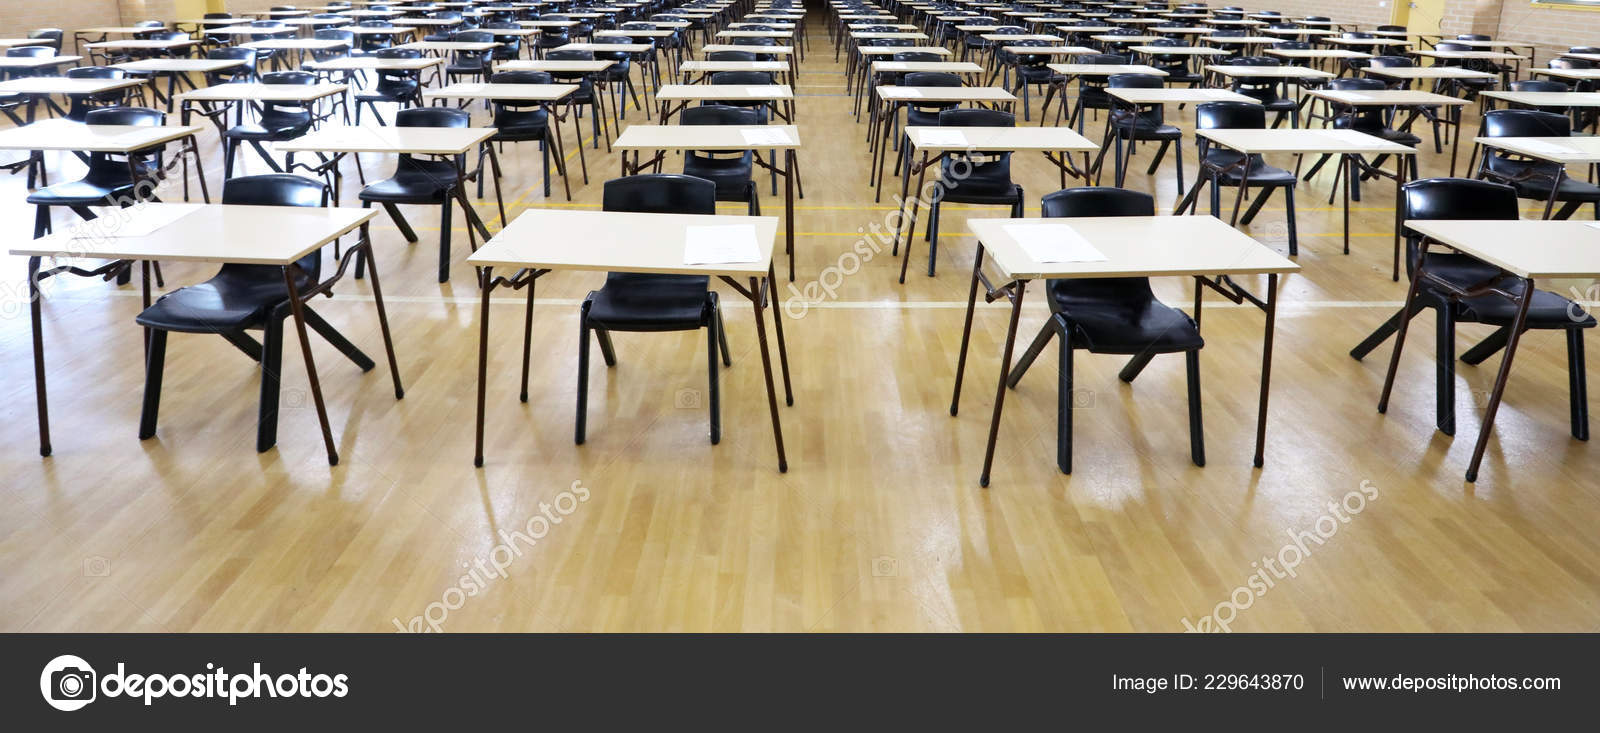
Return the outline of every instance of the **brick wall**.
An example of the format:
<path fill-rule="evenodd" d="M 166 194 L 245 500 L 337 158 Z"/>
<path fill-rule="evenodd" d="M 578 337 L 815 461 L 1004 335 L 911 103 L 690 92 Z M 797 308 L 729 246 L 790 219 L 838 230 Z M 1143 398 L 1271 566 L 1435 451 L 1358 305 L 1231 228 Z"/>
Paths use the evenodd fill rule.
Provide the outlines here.
<path fill-rule="evenodd" d="M 62 28 L 70 33 L 75 28 L 120 24 L 119 0 L 0 0 L 0 37 L 8 38 L 25 37 L 28 31 L 45 27 Z"/>
<path fill-rule="evenodd" d="M 1552 9 L 1545 7 L 1536 8 L 1526 0 L 1505 0 L 1500 12 L 1497 37 L 1509 40 L 1527 41 L 1539 44 L 1537 57 L 1541 66 L 1555 53 L 1576 45 L 1600 45 L 1600 11 Z"/>

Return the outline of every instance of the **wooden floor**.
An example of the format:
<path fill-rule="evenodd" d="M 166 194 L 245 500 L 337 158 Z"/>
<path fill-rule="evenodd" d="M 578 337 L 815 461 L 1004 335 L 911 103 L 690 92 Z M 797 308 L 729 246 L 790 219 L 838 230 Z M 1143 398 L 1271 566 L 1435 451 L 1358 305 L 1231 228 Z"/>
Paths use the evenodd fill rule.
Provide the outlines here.
<path fill-rule="evenodd" d="M 1525 340 L 1478 483 L 1462 481 L 1495 364 L 1460 368 L 1455 439 L 1433 430 L 1432 321 L 1419 318 L 1388 415 L 1374 411 L 1389 346 L 1357 363 L 1346 352 L 1396 308 L 1404 287 L 1389 279 L 1392 185 L 1372 184 L 1352 215 L 1353 253 L 1341 255 L 1330 171 L 1299 187 L 1300 273 L 1284 281 L 1265 468 L 1250 466 L 1263 320 L 1259 311 L 1208 298 L 1202 366 L 1208 466 L 1189 463 L 1181 359 L 1159 358 L 1133 386 L 1118 381 L 1119 357 L 1079 356 L 1075 474 L 1061 475 L 1054 466 L 1055 358 L 1043 357 L 1006 405 L 992 489 L 977 486 L 1007 312 L 997 304 L 979 310 L 961 416 L 947 413 L 974 244 L 963 217 L 1005 215 L 999 208 L 949 206 L 936 278 L 926 277 L 927 245 L 915 246 L 907 284 L 897 285 L 898 260 L 879 252 L 786 326 L 796 403 L 781 411 L 791 470 L 777 473 L 752 316 L 737 296 L 723 300 L 735 366 L 723 372 L 723 444 L 708 443 L 703 333 L 617 335 L 618 367 L 593 364 L 588 443 L 572 444 L 578 305 L 601 275 L 558 272 L 540 279 L 530 402 L 517 401 L 521 295 L 495 295 L 487 466 L 471 467 L 478 317 L 475 286 L 460 228 L 451 284 L 435 283 L 437 210 L 408 209 L 424 242 L 408 246 L 386 219 L 374 231 L 407 397 L 395 402 L 382 368 L 363 375 L 320 340 L 315 346 L 343 463 L 328 467 L 294 343 L 288 345 L 279 447 L 254 453 L 257 369 L 220 338 L 180 335 L 171 340 L 159 436 L 136 440 L 141 381 L 138 289 L 71 277 L 52 280 L 44 307 L 56 454 L 38 457 L 22 258 L 6 257 L 0 355 L 0 631 L 373 631 L 435 627 L 450 631 L 1175 631 L 1214 613 L 1240 631 L 1594 631 L 1600 626 L 1600 451 L 1569 437 L 1564 340 L 1538 331 Z M 817 18 L 798 88 L 805 195 L 797 208 L 799 291 L 853 249 L 863 228 L 883 222 L 892 205 L 871 200 L 865 136 Z M 575 179 L 573 203 L 541 197 L 537 149 L 506 149 L 509 215 L 537 206 L 597 208 L 602 181 L 617 174 L 617 156 L 588 149 L 589 185 Z M 347 282 L 315 307 L 372 355 L 382 350 L 366 282 Z M 32 221 L 20 175 L 0 180 L 7 242 L 28 238 Z M 1031 205 L 1059 186 L 1053 167 L 1031 154 L 1012 165 Z M 1170 208 L 1177 199 L 1170 160 L 1147 177 L 1143 150 L 1128 183 Z M 1284 207 L 1275 199 L 1248 232 L 1285 249 Z M 1299 566 L 1252 596 L 1252 576 L 1299 553 Z M 215 268 L 168 264 L 167 286 L 199 282 Z M 1047 313 L 1038 298 L 1024 310 L 1021 339 L 1033 336 Z M 1162 298 L 1189 307 L 1189 281 L 1158 282 Z M 213 187 L 222 173 L 212 129 L 203 137 Z M 50 156 L 54 181 L 82 170 L 69 156 Z M 1427 149 L 1423 172 L 1442 176 L 1449 161 Z M 365 156 L 368 181 L 392 168 L 393 160 Z M 783 199 L 762 186 L 762 211 L 781 214 Z M 1487 332 L 1462 325 L 1460 349 Z"/>

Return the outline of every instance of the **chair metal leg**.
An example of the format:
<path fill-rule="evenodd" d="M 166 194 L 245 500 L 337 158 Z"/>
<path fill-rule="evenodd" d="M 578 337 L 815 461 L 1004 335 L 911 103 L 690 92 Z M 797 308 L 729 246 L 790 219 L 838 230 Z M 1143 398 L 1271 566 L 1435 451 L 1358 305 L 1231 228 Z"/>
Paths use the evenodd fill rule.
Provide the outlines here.
<path fill-rule="evenodd" d="M 1007 379 L 1007 386 L 1012 389 L 1016 388 L 1022 378 L 1035 360 L 1055 335 L 1056 328 L 1054 318 L 1044 324 L 1035 338 L 1019 358 L 1017 362 L 1013 367 Z"/>
<path fill-rule="evenodd" d="M 528 388 L 531 353 L 531 330 L 534 301 L 535 281 L 531 279 L 528 283 L 525 305 L 525 316 L 523 334 L 523 341 L 522 364 L 519 399 L 523 403 L 528 402 Z"/>
<path fill-rule="evenodd" d="M 719 318 L 713 316 L 707 320 L 707 351 L 709 404 L 710 442 L 714 445 L 720 443 L 721 432 L 720 415 L 720 393 L 718 369 L 718 349 L 717 332 L 719 328 Z"/>
<path fill-rule="evenodd" d="M 1374 349 L 1385 341 L 1398 330 L 1403 314 L 1406 319 L 1414 318 L 1425 307 L 1421 302 L 1413 304 L 1409 311 L 1403 308 L 1387 320 L 1357 346 L 1350 351 L 1350 355 L 1357 360 L 1361 360 Z"/>
<path fill-rule="evenodd" d="M 1072 470 L 1074 355 L 1069 333 L 1058 315 L 1046 327 L 1051 329 L 1060 328 L 1062 332 L 1058 348 L 1059 369 L 1058 384 L 1058 412 L 1057 459 L 1059 470 L 1064 474 L 1071 474 Z"/>
<path fill-rule="evenodd" d="M 441 210 L 439 249 L 438 282 L 444 283 L 449 281 L 450 257 L 450 245 L 452 222 L 452 211 L 455 204 L 452 196 L 447 194 Z M 468 227 L 472 226 L 471 217 L 467 216 Z"/>
<path fill-rule="evenodd" d="M 269 317 L 265 325 L 262 343 L 261 378 L 258 413 L 257 452 L 265 452 L 275 446 L 281 383 L 281 369 L 283 346 L 283 318 Z"/>
<path fill-rule="evenodd" d="M 1191 459 L 1196 466 L 1205 466 L 1205 455 L 1203 431 L 1199 361 L 1199 349 L 1194 349 L 1185 353 L 1191 448 Z"/>
<path fill-rule="evenodd" d="M 138 437 L 142 440 L 153 437 L 156 432 L 164 366 L 164 358 L 167 340 L 167 331 L 158 329 L 149 329 L 146 358 L 146 377 Z"/>
<path fill-rule="evenodd" d="M 1118 373 L 1119 379 L 1126 383 L 1132 383 L 1152 360 L 1156 354 L 1154 352 L 1146 351 L 1135 355 Z"/>
<path fill-rule="evenodd" d="M 331 345 L 353 362 L 363 372 L 369 371 L 375 367 L 375 362 L 318 314 L 307 306 L 301 310 L 307 325 L 320 335 Z"/>
<path fill-rule="evenodd" d="M 1583 329 L 1579 328 L 1566 328 L 1569 378 L 1569 397 L 1571 416 L 1571 433 L 1575 439 L 1587 441 L 1589 437 L 1586 380 Z"/>
<path fill-rule="evenodd" d="M 588 391 L 590 343 L 590 326 L 587 319 L 590 304 L 586 301 L 580 311 L 580 341 L 578 367 L 577 401 L 575 425 L 575 444 L 581 445 L 585 442 L 586 432 L 586 414 Z"/>
<path fill-rule="evenodd" d="M 1455 320 L 1451 307 L 1436 308 L 1436 428 L 1446 435 L 1453 436 L 1455 431 L 1454 408 L 1455 394 Z"/>

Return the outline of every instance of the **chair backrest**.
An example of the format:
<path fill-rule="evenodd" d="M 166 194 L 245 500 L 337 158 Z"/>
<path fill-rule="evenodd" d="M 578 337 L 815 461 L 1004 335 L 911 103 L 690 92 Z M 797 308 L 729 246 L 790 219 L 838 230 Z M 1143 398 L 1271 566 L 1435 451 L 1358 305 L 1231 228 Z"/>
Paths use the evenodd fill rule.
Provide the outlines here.
<path fill-rule="evenodd" d="M 1109 88 L 1142 88 L 1151 89 L 1162 88 L 1164 84 L 1163 78 L 1152 74 L 1116 74 L 1109 77 Z"/>
<path fill-rule="evenodd" d="M 489 75 L 488 83 L 529 84 L 550 84 L 554 82 L 551 73 L 539 71 L 500 71 Z"/>
<path fill-rule="evenodd" d="M 1572 89 L 1567 83 L 1558 80 L 1548 79 L 1514 80 L 1509 86 L 1509 91 L 1520 92 L 1566 92 Z"/>
<path fill-rule="evenodd" d="M 892 60 L 898 62 L 938 62 L 944 58 L 939 54 L 930 52 L 912 51 L 905 51 L 893 53 Z"/>
<path fill-rule="evenodd" d="M 1487 220 L 1518 219 L 1520 215 L 1517 195 L 1513 187 L 1495 182 L 1461 178 L 1430 178 L 1407 183 L 1403 188 L 1402 219 L 1454 219 Z"/>
<path fill-rule="evenodd" d="M 748 62 L 756 60 L 756 54 L 752 52 L 726 50 L 728 51 L 715 51 L 708 54 L 707 59 L 711 61 L 743 61 Z"/>
<path fill-rule="evenodd" d="M 754 108 L 717 104 L 709 104 L 701 106 L 684 108 L 680 116 L 680 124 L 689 125 L 753 125 L 760 124 L 759 113 Z"/>
<path fill-rule="evenodd" d="M 56 55 L 56 49 L 50 46 L 22 46 L 7 49 L 5 53 L 5 57 L 28 57 L 39 58 L 52 57 Z"/>
<path fill-rule="evenodd" d="M 386 59 L 414 59 L 421 58 L 421 51 L 411 48 L 387 48 L 375 51 L 373 55 L 375 58 Z"/>
<path fill-rule="evenodd" d="M 945 72 L 912 72 L 906 74 L 904 78 L 904 86 L 911 87 L 963 87 L 963 80 L 959 75 Z"/>
<path fill-rule="evenodd" d="M 68 69 L 64 75 L 68 78 L 115 79 L 122 79 L 126 77 L 126 73 L 123 69 L 104 66 L 85 66 Z"/>
<path fill-rule="evenodd" d="M 1115 216 L 1155 216 L 1155 199 L 1149 194 L 1113 187 L 1097 187 L 1087 186 L 1061 190 L 1045 195 L 1041 200 L 1041 216 L 1046 218 L 1067 217 Z"/>
<path fill-rule="evenodd" d="M 1593 63 L 1586 59 L 1571 58 L 1562 57 L 1548 60 L 1548 68 L 1555 69 L 1567 69 L 1572 70 L 1593 68 Z"/>
<path fill-rule="evenodd" d="M 1455 37 L 1459 40 L 1484 41 L 1492 40 L 1490 36 L 1485 34 L 1476 34 L 1468 33 L 1466 34 L 1459 34 Z M 1404 30 L 1406 29 L 1400 26 L 1399 30 Z"/>
<path fill-rule="evenodd" d="M 405 127 L 470 128 L 470 113 L 465 110 L 449 107 L 418 107 L 401 110 L 396 114 L 396 126 Z"/>
<path fill-rule="evenodd" d="M 710 180 L 678 174 L 650 174 L 624 177 L 606 181 L 603 191 L 603 210 L 622 212 L 696 214 L 716 214 L 716 184 Z"/>
<path fill-rule="evenodd" d="M 1328 80 L 1327 84 L 1328 90 L 1341 91 L 1372 91 L 1385 89 L 1387 85 L 1380 79 L 1347 77 Z"/>
<path fill-rule="evenodd" d="M 221 203 L 234 205 L 320 207 L 326 200 L 326 189 L 320 181 L 290 174 L 267 174 L 248 176 L 239 176 L 224 180 Z M 273 266 L 228 264 L 223 266 L 224 271 L 247 272 L 270 282 L 275 279 L 281 284 L 282 270 Z M 321 250 L 316 250 L 296 262 L 307 274 L 312 282 L 320 281 Z"/>
<path fill-rule="evenodd" d="M 713 73 L 709 82 L 713 85 L 768 85 L 773 84 L 773 78 L 771 72 L 745 71 L 726 71 Z"/>
<path fill-rule="evenodd" d="M 165 123 L 166 115 L 162 110 L 138 107 L 117 106 L 96 109 L 88 111 L 83 119 L 86 124 L 99 125 L 154 126 L 159 126 Z"/>
<path fill-rule="evenodd" d="M 1566 137 L 1571 135 L 1571 118 L 1562 114 L 1544 111 L 1519 109 L 1500 109 L 1487 112 L 1483 115 L 1482 134 L 1486 137 Z"/>
<path fill-rule="evenodd" d="M 1410 58 L 1402 56 L 1385 56 L 1375 56 L 1368 60 L 1370 66 L 1381 68 L 1407 68 L 1415 66 L 1415 62 Z"/>
<path fill-rule="evenodd" d="M 1202 103 L 1195 109 L 1197 129 L 1264 129 L 1266 124 L 1265 107 L 1261 104 L 1231 101 Z"/>

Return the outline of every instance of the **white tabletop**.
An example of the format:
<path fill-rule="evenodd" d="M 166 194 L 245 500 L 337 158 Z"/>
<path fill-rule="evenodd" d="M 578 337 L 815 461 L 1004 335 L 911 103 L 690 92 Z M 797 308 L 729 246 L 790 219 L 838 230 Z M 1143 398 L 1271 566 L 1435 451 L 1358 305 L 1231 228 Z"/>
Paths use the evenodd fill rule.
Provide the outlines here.
<path fill-rule="evenodd" d="M 1519 277 L 1530 278 L 1600 278 L 1600 229 L 1595 228 L 1592 221 L 1519 219 L 1515 220 L 1406 220 L 1405 226 L 1446 245 L 1496 266 Z"/>
<path fill-rule="evenodd" d="M 613 148 L 632 149 L 746 150 L 755 148 L 768 149 L 797 149 L 801 147 L 801 139 L 797 127 L 792 125 L 636 125 L 629 125 L 613 144 Z M 776 135 L 781 135 L 785 141 L 778 142 Z"/>
<path fill-rule="evenodd" d="M 177 126 L 89 125 L 62 119 L 50 119 L 35 122 L 25 126 L 0 130 L 0 150 L 60 150 L 86 152 L 125 153 L 161 144 L 199 133 L 202 128 L 198 126 Z"/>
<path fill-rule="evenodd" d="M 1353 130 L 1314 128 L 1310 129 L 1205 129 L 1197 130 L 1198 135 L 1242 153 L 1316 153 L 1409 154 L 1417 151 L 1413 148 Z"/>
<path fill-rule="evenodd" d="M 1477 143 L 1522 155 L 1565 164 L 1584 164 L 1600 162 L 1600 138 L 1589 136 L 1561 137 L 1480 137 L 1474 138 Z"/>
<path fill-rule="evenodd" d="M 309 101 L 342 93 L 347 89 L 346 84 L 320 83 L 312 85 L 266 84 L 255 82 L 221 84 L 181 93 L 176 97 L 181 101 Z"/>
<path fill-rule="evenodd" d="M 1155 216 L 1145 217 L 1045 218 L 1007 219 L 967 219 L 968 228 L 977 235 L 1006 281 L 1054 278 L 1119 277 L 1286 273 L 1298 271 L 1301 267 L 1220 220 L 1209 216 Z M 1037 261 L 1024 250 L 1014 233 L 1024 227 L 1053 227 L 1068 226 L 1103 255 L 1104 261 L 1048 263 Z"/>
<path fill-rule="evenodd" d="M 794 99 L 792 89 L 787 85 L 774 84 L 770 85 L 722 85 L 700 84 L 665 84 L 660 87 L 656 95 L 658 101 L 734 100 L 769 101 Z"/>
<path fill-rule="evenodd" d="M 448 85 L 440 89 L 423 91 L 426 98 L 486 99 L 495 100 L 534 101 L 555 101 L 565 97 L 580 89 L 578 84 L 521 84 L 499 83 L 457 83 Z"/>
<path fill-rule="evenodd" d="M 124 210 L 129 229 L 145 216 L 161 217 L 161 207 L 186 207 L 194 210 L 144 236 L 117 236 L 114 228 L 107 233 L 108 224 L 70 227 L 43 238 L 22 241 L 10 254 L 24 256 L 51 256 L 66 253 L 85 258 L 215 262 L 273 265 L 287 265 L 356 228 L 376 215 L 377 209 L 252 206 L 210 204 L 146 203 Z"/>
<path fill-rule="evenodd" d="M 274 148 L 281 152 L 380 153 L 407 153 L 425 155 L 452 155 L 464 153 L 474 149 L 497 132 L 497 128 L 471 128 L 332 126 L 312 131 L 296 139 L 275 143 Z"/>
<path fill-rule="evenodd" d="M 950 126 L 907 126 L 904 131 L 914 147 L 927 152 L 1000 151 L 1096 151 L 1099 146 L 1070 128 L 1064 127 L 975 127 Z"/>
<path fill-rule="evenodd" d="M 639 213 L 549 209 L 527 209 L 467 259 L 470 265 L 481 266 L 640 273 L 765 277 L 770 266 L 778 219 L 771 217 Z M 756 262 L 695 265 L 683 264 L 689 227 L 753 225 L 761 257 Z"/>

